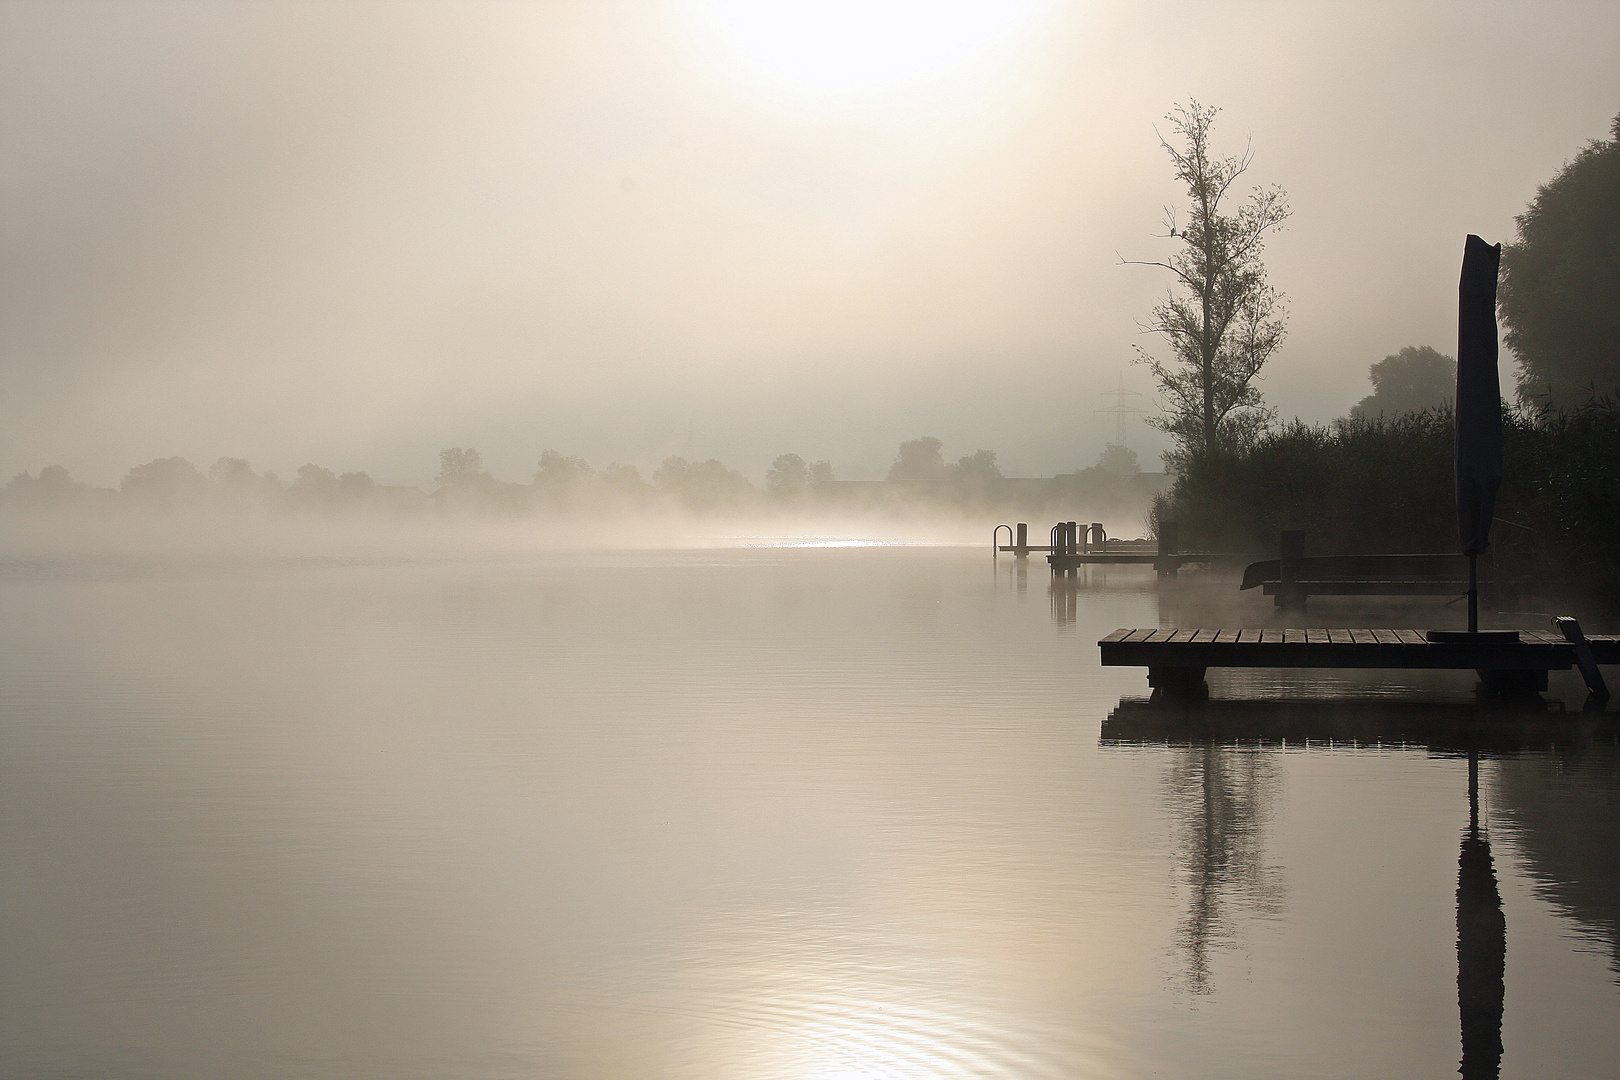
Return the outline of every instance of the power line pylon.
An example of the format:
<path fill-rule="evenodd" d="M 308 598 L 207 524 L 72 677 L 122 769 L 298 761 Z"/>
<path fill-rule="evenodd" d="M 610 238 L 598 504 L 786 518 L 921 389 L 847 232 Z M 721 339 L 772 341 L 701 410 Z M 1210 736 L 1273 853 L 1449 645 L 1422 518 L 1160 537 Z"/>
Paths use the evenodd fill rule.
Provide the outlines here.
<path fill-rule="evenodd" d="M 1123 375 L 1121 372 L 1117 389 L 1102 392 L 1100 396 L 1115 399 L 1112 407 L 1095 410 L 1096 413 L 1111 415 L 1115 418 L 1115 437 L 1112 445 L 1127 446 L 1125 437 L 1127 417 L 1131 415 L 1141 415 L 1145 411 L 1126 404 L 1126 398 L 1138 398 L 1144 396 L 1138 392 L 1126 389 L 1123 382 Z"/>

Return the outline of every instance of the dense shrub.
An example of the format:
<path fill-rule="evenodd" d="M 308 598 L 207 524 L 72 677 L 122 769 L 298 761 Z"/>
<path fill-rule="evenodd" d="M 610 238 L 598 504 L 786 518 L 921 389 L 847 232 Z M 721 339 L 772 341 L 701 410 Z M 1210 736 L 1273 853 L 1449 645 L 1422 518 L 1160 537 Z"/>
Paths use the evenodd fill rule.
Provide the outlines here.
<path fill-rule="evenodd" d="M 1184 549 L 1265 553 L 1274 551 L 1280 529 L 1303 529 L 1313 553 L 1446 552 L 1458 550 L 1453 463 L 1454 422 L 1449 408 L 1391 417 L 1358 417 L 1315 426 L 1296 421 L 1261 436 L 1246 450 L 1189 458 L 1170 493 L 1159 500 L 1154 516 L 1178 521 Z M 1492 538 L 1501 555 L 1532 560 L 1546 570 L 1612 593 L 1620 593 L 1620 405 L 1605 399 L 1571 413 L 1534 418 L 1514 409 L 1504 414 L 1504 478 L 1496 515 L 1521 527 L 1498 525 Z"/>
<path fill-rule="evenodd" d="M 1564 572 L 1612 593 L 1620 593 L 1620 403 L 1605 398 L 1573 412 L 1551 415 L 1535 425 L 1517 424 L 1506 444 L 1508 481 L 1527 523 L 1536 527 L 1544 545 L 1561 559 Z"/>
<path fill-rule="evenodd" d="M 1281 529 L 1302 529 L 1311 535 L 1313 550 L 1343 552 L 1445 550 L 1455 546 L 1455 514 L 1436 513 L 1452 507 L 1452 421 L 1447 410 L 1345 420 L 1319 427 L 1296 421 L 1261 436 L 1246 450 L 1195 456 L 1187 461 L 1171 493 L 1158 509 L 1159 517 L 1179 519 L 1183 547 L 1218 551 L 1270 551 Z"/>

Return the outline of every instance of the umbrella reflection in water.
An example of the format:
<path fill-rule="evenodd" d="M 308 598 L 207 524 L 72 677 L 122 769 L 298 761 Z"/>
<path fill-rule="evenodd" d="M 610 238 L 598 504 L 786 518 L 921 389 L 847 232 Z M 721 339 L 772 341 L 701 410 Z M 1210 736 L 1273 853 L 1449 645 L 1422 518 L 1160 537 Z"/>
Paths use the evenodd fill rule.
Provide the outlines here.
<path fill-rule="evenodd" d="M 1465 1080 L 1494 1080 L 1498 1077 L 1503 1049 L 1501 1034 L 1504 1000 L 1506 924 L 1488 836 L 1480 827 L 1478 800 L 1478 751 L 1470 751 L 1468 772 L 1469 824 L 1462 838 L 1458 872 L 1457 909 L 1458 995 L 1462 1049 L 1460 1073 Z"/>

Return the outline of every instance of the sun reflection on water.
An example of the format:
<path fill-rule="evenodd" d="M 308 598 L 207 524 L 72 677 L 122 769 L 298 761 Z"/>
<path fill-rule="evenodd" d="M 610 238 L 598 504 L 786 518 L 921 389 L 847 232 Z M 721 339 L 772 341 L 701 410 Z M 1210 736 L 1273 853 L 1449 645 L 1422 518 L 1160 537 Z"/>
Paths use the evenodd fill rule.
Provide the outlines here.
<path fill-rule="evenodd" d="M 884 1080 L 888 1077 L 898 1075 L 889 1070 L 839 1064 L 820 1067 L 813 1067 L 804 1074 L 806 1080 Z"/>
<path fill-rule="evenodd" d="M 687 942 L 681 986 L 668 988 L 679 1007 L 693 1074 L 725 1080 L 766 1076 L 798 1080 L 950 1080 L 992 1077 L 1028 1079 L 1119 1075 L 1119 1062 L 1130 1057 L 1072 1011 L 1033 1010 L 1025 996 L 985 993 L 994 969 L 1007 960 L 972 950 L 943 952 L 912 934 L 904 920 L 877 919 L 882 929 L 857 925 L 852 912 L 841 920 L 831 912 L 763 914 L 734 911 L 724 923 L 712 926 Z M 916 917 L 927 922 L 928 898 L 913 895 Z M 699 954 L 707 960 L 701 969 L 689 959 Z"/>

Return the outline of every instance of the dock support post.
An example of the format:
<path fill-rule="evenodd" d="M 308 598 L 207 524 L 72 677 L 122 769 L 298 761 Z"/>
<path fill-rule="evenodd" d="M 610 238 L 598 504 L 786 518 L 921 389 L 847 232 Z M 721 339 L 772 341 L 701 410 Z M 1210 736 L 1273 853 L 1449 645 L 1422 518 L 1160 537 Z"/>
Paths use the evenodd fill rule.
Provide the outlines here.
<path fill-rule="evenodd" d="M 1206 667 L 1165 666 L 1150 666 L 1148 672 L 1148 683 L 1155 691 L 1178 697 L 1201 697 L 1208 695 L 1208 687 L 1205 679 Z"/>
<path fill-rule="evenodd" d="M 1177 521 L 1160 521 L 1157 526 L 1158 548 L 1158 558 L 1155 563 L 1158 580 L 1177 578 L 1179 561 L 1176 557 L 1179 549 L 1179 529 Z"/>
<path fill-rule="evenodd" d="M 1300 530 L 1284 530 L 1280 532 L 1279 549 L 1279 581 L 1275 601 L 1275 606 L 1286 611 L 1302 611 L 1305 605 L 1305 598 L 1298 584 L 1298 560 L 1303 559 L 1305 533 Z"/>
<path fill-rule="evenodd" d="M 1015 557 L 1020 560 L 1025 560 L 1028 556 L 1028 528 L 1027 523 L 1019 522 L 1016 526 L 1016 535 L 1014 543 Z"/>
<path fill-rule="evenodd" d="M 1477 565 L 1478 553 L 1471 551 L 1467 553 L 1468 563 L 1468 633 L 1478 633 L 1478 588 Z"/>

